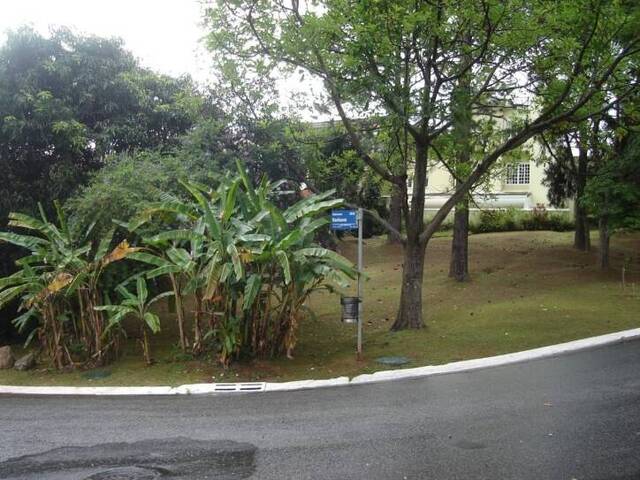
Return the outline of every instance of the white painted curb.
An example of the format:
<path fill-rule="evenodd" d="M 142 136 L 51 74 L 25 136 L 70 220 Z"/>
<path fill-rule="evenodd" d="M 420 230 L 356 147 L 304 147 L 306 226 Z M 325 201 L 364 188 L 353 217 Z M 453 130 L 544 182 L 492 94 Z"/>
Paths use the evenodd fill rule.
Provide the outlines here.
<path fill-rule="evenodd" d="M 338 386 L 374 383 L 393 380 L 423 377 L 488 368 L 555 356 L 562 354 L 624 342 L 640 338 L 640 328 L 637 328 L 535 349 L 491 357 L 462 361 L 441 365 L 382 371 L 357 376 L 349 380 L 347 376 L 321 380 L 304 380 L 280 383 L 211 383 L 184 385 L 177 387 L 161 386 L 83 387 L 37 386 L 0 386 L 0 394 L 25 395 L 53 395 L 118 396 L 169 395 L 209 394 L 235 392 L 253 393 L 260 392 L 293 391 Z"/>
<path fill-rule="evenodd" d="M 371 383 L 399 379 L 415 378 L 459 372 L 470 371 L 485 368 L 505 365 L 555 356 L 562 354 L 613 344 L 640 338 L 640 328 L 638 328 L 559 344 L 518 352 L 496 356 L 456 362 L 440 365 L 394 370 L 381 371 L 370 374 L 359 375 L 351 379 L 350 384 L 358 384 Z"/>
<path fill-rule="evenodd" d="M 335 378 L 320 380 L 307 380 L 295 381 L 280 383 L 267 383 L 265 390 L 267 392 L 282 391 L 289 391 L 336 386 L 346 385 L 350 384 L 349 377 L 344 376 Z"/>
<path fill-rule="evenodd" d="M 54 386 L 0 386 L 0 394 L 39 395 L 107 395 L 112 396 L 133 395 L 168 395 L 172 394 L 172 387 L 166 386 L 133 386 L 111 387 L 76 387 Z"/>

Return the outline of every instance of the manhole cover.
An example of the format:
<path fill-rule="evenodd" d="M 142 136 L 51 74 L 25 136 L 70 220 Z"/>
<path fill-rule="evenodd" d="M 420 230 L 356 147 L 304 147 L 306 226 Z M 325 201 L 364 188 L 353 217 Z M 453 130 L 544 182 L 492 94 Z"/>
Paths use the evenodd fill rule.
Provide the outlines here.
<path fill-rule="evenodd" d="M 84 373 L 82 376 L 83 378 L 91 380 L 97 380 L 109 377 L 111 375 L 111 371 L 105 370 L 94 370 Z"/>
<path fill-rule="evenodd" d="M 397 366 L 404 365 L 410 362 L 410 358 L 399 356 L 388 356 L 386 357 L 382 357 L 376 358 L 376 362 L 380 364 L 392 366 Z"/>
<path fill-rule="evenodd" d="M 122 467 L 120 468 L 114 468 L 94 474 L 84 480 L 152 480 L 162 478 L 162 472 L 155 469 L 139 467 Z"/>

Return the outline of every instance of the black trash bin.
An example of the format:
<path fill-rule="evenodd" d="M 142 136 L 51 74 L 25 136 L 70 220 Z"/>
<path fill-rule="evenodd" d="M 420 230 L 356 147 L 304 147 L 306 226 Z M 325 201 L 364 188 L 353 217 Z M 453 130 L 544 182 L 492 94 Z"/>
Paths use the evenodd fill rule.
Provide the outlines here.
<path fill-rule="evenodd" d="M 342 322 L 349 324 L 357 323 L 359 314 L 359 305 L 360 301 L 359 297 L 341 297 L 342 313 Z"/>

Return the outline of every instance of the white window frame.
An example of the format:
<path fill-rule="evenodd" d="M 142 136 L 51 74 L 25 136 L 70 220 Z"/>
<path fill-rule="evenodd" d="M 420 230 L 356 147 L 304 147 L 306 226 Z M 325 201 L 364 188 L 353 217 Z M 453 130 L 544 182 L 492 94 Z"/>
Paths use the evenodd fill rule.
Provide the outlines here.
<path fill-rule="evenodd" d="M 505 183 L 508 185 L 530 185 L 530 178 L 531 170 L 529 162 L 512 165 L 507 165 L 506 174 L 506 179 Z"/>

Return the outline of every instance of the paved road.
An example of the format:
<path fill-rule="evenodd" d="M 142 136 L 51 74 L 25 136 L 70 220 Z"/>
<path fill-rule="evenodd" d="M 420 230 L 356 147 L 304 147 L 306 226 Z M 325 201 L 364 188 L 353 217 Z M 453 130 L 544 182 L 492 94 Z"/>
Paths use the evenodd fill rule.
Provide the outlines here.
<path fill-rule="evenodd" d="M 0 478 L 25 479 L 77 479 L 110 480 L 164 478 L 254 479 L 530 479 L 625 480 L 640 479 L 640 342 L 633 342 L 554 358 L 466 373 L 445 375 L 431 378 L 288 393 L 198 397 L 70 398 L 0 397 Z"/>

